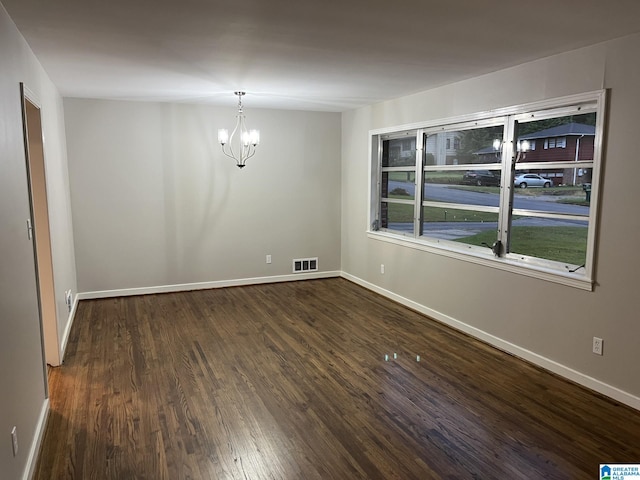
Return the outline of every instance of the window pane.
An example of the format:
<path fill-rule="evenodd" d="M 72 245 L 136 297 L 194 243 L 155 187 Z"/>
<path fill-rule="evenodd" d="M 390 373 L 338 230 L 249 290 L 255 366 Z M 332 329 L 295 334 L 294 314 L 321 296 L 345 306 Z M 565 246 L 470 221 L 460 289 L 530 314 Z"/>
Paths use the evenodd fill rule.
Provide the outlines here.
<path fill-rule="evenodd" d="M 501 163 L 501 145 L 504 127 L 500 125 L 466 130 L 442 132 L 426 135 L 425 148 L 425 165 L 447 165 L 493 163 Z"/>
<path fill-rule="evenodd" d="M 398 231 L 405 233 L 414 233 L 414 205 L 401 204 L 388 202 L 381 202 L 381 228 L 385 228 Z"/>
<path fill-rule="evenodd" d="M 528 151 L 519 163 L 533 162 L 576 161 L 592 161 L 594 156 L 594 146 L 596 118 L 596 112 L 584 114 L 564 116 L 530 122 L 518 123 L 518 141 L 528 140 L 531 144 L 534 140 L 545 147 Z"/>
<path fill-rule="evenodd" d="M 415 171 L 407 171 L 395 172 L 382 172 L 381 193 L 382 198 L 388 198 L 403 199 L 407 200 L 415 198 Z"/>
<path fill-rule="evenodd" d="M 558 169 L 538 170 L 527 172 L 518 171 L 514 180 L 514 199 L 513 208 L 520 209 L 546 212 L 588 216 L 591 196 L 591 168 L 574 168 L 572 169 Z"/>
<path fill-rule="evenodd" d="M 588 221 L 563 221 L 551 219 L 526 217 L 521 217 L 512 221 L 510 249 L 511 253 L 518 254 L 560 262 L 570 265 L 584 265 L 586 257 Z"/>
<path fill-rule="evenodd" d="M 416 162 L 416 138 L 415 133 L 402 138 L 383 140 L 382 145 L 382 166 L 385 167 L 410 166 L 414 166 Z"/>
<path fill-rule="evenodd" d="M 423 207 L 423 235 L 434 238 L 457 241 L 475 245 L 480 245 L 484 242 L 490 245 L 497 240 L 498 214 L 470 210 L 434 207 Z"/>
<path fill-rule="evenodd" d="M 440 202 L 497 207 L 499 206 L 501 175 L 501 170 L 444 171 L 425 171 L 424 176 L 424 201 Z"/>

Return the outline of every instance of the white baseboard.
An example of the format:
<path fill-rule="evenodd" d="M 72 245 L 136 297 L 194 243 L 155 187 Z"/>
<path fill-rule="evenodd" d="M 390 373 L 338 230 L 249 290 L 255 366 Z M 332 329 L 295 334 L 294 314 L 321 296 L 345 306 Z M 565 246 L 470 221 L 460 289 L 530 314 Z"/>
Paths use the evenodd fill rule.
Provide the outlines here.
<path fill-rule="evenodd" d="M 573 369 L 488 333 L 464 323 L 449 316 L 406 298 L 347 273 L 342 271 L 342 277 L 432 318 L 457 330 L 461 331 L 495 347 L 554 373 L 640 411 L 640 398 Z"/>
<path fill-rule="evenodd" d="M 49 400 L 47 397 L 43 403 L 36 427 L 36 431 L 32 443 L 30 447 L 24 472 L 21 480 L 31 480 L 35 472 L 35 469 L 41 444 L 44 434 L 49 412 Z"/>
<path fill-rule="evenodd" d="M 78 306 L 79 299 L 79 295 L 76 295 L 74 299 L 71 311 L 70 311 L 66 326 L 61 340 L 60 349 L 60 364 L 64 363 L 64 358 L 69 337 L 72 326 L 75 318 L 75 314 Z"/>
<path fill-rule="evenodd" d="M 275 276 L 238 279 L 204 282 L 158 286 L 112 290 L 83 292 L 78 294 L 76 298 L 80 300 L 140 295 L 163 293 L 170 293 L 184 291 L 208 289 L 271 283 L 326 278 L 340 277 L 342 272 L 338 271 L 330 271 L 326 272 L 315 272 L 303 273 Z"/>

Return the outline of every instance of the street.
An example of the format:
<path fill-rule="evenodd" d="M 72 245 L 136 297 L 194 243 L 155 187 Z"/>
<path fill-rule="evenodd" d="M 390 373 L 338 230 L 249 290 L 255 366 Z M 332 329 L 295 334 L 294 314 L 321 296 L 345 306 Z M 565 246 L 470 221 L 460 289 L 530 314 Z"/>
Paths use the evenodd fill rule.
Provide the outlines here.
<path fill-rule="evenodd" d="M 499 207 L 499 194 L 490 192 L 483 193 L 454 188 L 450 185 L 429 183 L 425 187 L 425 198 L 430 201 L 459 204 L 463 210 L 465 205 L 471 205 Z M 486 230 L 498 230 L 497 222 L 459 221 L 447 222 L 424 222 L 423 227 L 424 234 L 431 237 L 448 240 L 453 240 L 471 236 Z M 517 188 L 514 194 L 514 208 L 548 213 L 589 216 L 589 207 L 585 206 L 557 203 L 559 196 L 543 195 L 533 197 L 519 194 Z M 529 226 L 546 227 L 557 226 L 588 227 L 588 218 L 582 221 L 520 216 L 512 221 L 512 226 Z M 399 187 L 404 190 L 410 195 L 414 195 L 414 184 L 410 182 L 389 181 L 389 191 Z M 388 228 L 398 231 L 413 232 L 413 223 L 390 222 Z"/>
<path fill-rule="evenodd" d="M 499 207 L 499 195 L 495 193 L 483 193 L 467 190 L 454 188 L 450 185 L 430 183 L 425 186 L 425 198 L 431 201 L 471 205 Z M 514 194 L 514 208 L 552 213 L 589 216 L 589 207 L 585 206 L 557 203 L 559 196 L 543 195 L 533 197 L 520 194 L 517 187 Z M 389 191 L 398 188 L 405 190 L 410 196 L 414 196 L 415 186 L 412 182 L 389 181 Z"/>

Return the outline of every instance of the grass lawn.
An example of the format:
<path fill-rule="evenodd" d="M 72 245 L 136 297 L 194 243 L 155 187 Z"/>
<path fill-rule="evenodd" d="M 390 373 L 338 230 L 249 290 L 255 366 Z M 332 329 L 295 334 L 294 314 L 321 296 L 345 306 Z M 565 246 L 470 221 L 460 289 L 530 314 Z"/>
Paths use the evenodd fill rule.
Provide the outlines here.
<path fill-rule="evenodd" d="M 583 265 L 586 257 L 587 233 L 588 229 L 583 227 L 546 227 L 516 226 L 511 229 L 512 234 L 511 245 L 512 253 L 541 258 L 573 265 Z M 428 222 L 497 222 L 497 214 L 494 213 L 448 209 L 446 219 L 444 213 L 446 209 L 432 208 L 425 208 L 423 221 Z M 388 217 L 391 222 L 398 223 L 413 223 L 413 205 L 396 204 L 390 203 L 388 207 Z M 457 242 L 480 246 L 484 243 L 490 245 L 496 240 L 496 231 L 492 229 L 464 238 L 456 240 Z"/>
<path fill-rule="evenodd" d="M 447 209 L 441 208 L 425 207 L 423 214 L 423 221 L 428 222 L 498 222 L 498 214 L 496 213 L 457 209 Z"/>
<path fill-rule="evenodd" d="M 473 210 L 451 209 L 425 207 L 423 213 L 424 217 L 423 222 L 466 222 L 497 222 L 499 214 L 495 213 L 474 211 Z M 413 222 L 414 214 L 413 205 L 390 203 L 388 205 L 388 218 L 393 222 L 409 223 Z M 411 197 L 390 197 L 395 198 L 409 199 Z"/>
<path fill-rule="evenodd" d="M 407 172 L 389 172 L 388 177 L 390 181 L 407 182 L 415 182 L 415 172 L 411 171 Z"/>
<path fill-rule="evenodd" d="M 581 194 L 584 198 L 584 193 L 580 187 L 567 186 L 565 187 L 538 188 L 533 187 L 524 189 L 516 188 L 515 190 L 515 194 L 532 197 L 543 196 L 557 196 L 561 197 L 572 196 L 577 196 L 577 200 Z M 500 191 L 500 187 L 486 186 L 456 185 L 453 185 L 449 188 L 471 191 L 479 193 L 494 193 L 498 194 Z M 558 200 L 559 203 L 569 203 L 562 200 Z"/>
<path fill-rule="evenodd" d="M 390 222 L 410 223 L 413 222 L 414 216 L 414 206 L 405 204 L 388 203 L 388 218 Z M 408 199 L 408 197 L 399 197 L 401 198 Z"/>
<path fill-rule="evenodd" d="M 589 207 L 590 206 L 590 202 L 582 198 L 568 198 L 564 199 L 561 199 L 556 202 L 558 203 L 576 205 L 585 206 Z"/>
<path fill-rule="evenodd" d="M 464 172 L 462 171 L 444 171 L 442 172 L 427 172 L 427 178 L 429 183 L 450 184 L 461 184 Z M 405 172 L 389 172 L 389 180 L 401 182 L 415 182 L 415 172 L 411 171 Z"/>
<path fill-rule="evenodd" d="M 585 263 L 586 253 L 587 228 L 579 227 L 512 227 L 511 249 L 513 253 L 536 257 L 574 265 L 581 265 Z M 486 231 L 469 237 L 458 239 L 458 242 L 474 245 L 491 244 L 496 240 L 496 233 L 492 231 Z"/>
<path fill-rule="evenodd" d="M 524 189 L 516 188 L 515 193 L 519 195 L 531 197 L 546 196 L 551 196 L 564 197 L 557 200 L 558 203 L 568 203 L 585 206 L 589 206 L 589 202 L 585 202 L 583 189 L 578 186 L 557 186 L 559 187 L 541 188 L 537 188 L 533 187 Z M 489 193 L 500 194 L 500 187 L 494 186 L 486 186 L 462 185 L 463 172 L 459 171 L 450 171 L 446 172 L 427 172 L 427 183 L 444 184 L 448 184 L 450 188 L 475 192 L 480 193 Z M 389 181 L 408 182 L 414 183 L 415 179 L 414 172 L 389 172 Z M 567 198 L 565 197 L 576 197 L 574 198 Z"/>
<path fill-rule="evenodd" d="M 561 187 L 540 188 L 542 187 L 516 188 L 515 193 L 522 195 L 529 196 L 573 196 L 581 194 L 585 195 L 584 194 L 581 187 L 575 186 L 559 186 Z"/>

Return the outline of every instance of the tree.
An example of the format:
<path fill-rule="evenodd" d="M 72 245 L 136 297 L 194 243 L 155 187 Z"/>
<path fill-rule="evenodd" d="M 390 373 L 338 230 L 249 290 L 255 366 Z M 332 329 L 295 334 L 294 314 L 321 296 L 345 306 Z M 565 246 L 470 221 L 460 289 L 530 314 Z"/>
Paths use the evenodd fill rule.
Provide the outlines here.
<path fill-rule="evenodd" d="M 558 117 L 530 122 L 520 123 L 518 125 L 518 132 L 519 136 L 522 136 L 559 126 L 571 123 L 575 123 L 595 126 L 596 122 L 596 112 L 591 113 Z"/>
<path fill-rule="evenodd" d="M 503 126 L 493 126 L 491 127 L 477 128 L 469 130 L 459 131 L 461 143 L 460 148 L 457 153 L 460 163 L 477 163 L 478 159 L 477 152 L 493 146 L 494 140 L 498 139 L 502 141 L 503 137 Z"/>

